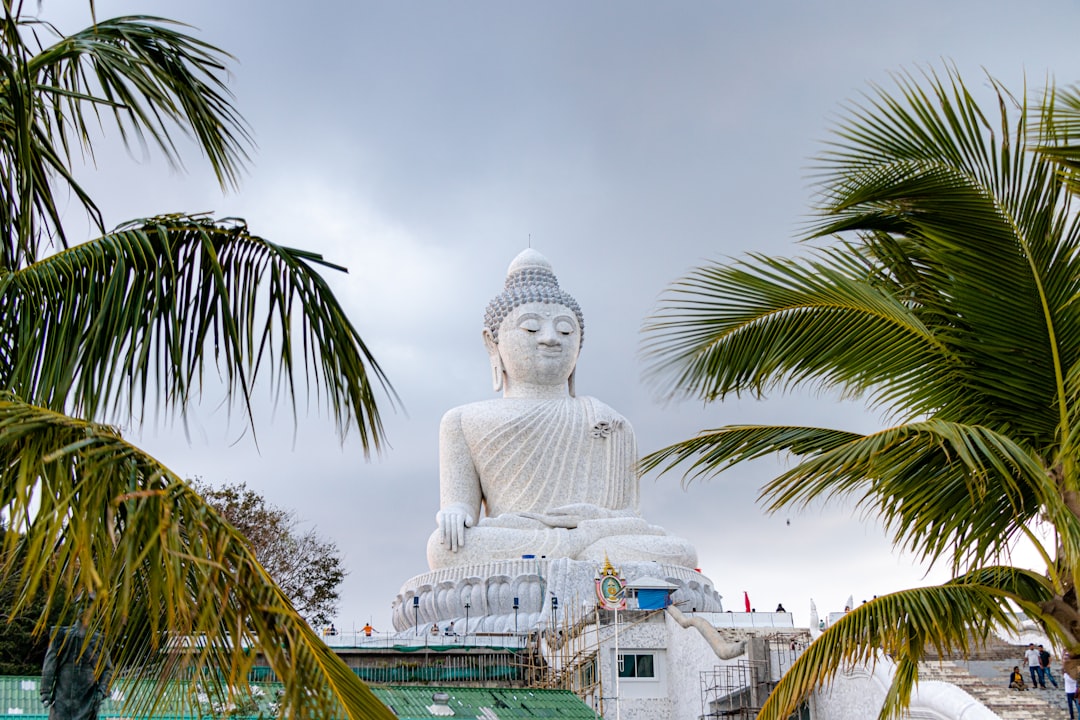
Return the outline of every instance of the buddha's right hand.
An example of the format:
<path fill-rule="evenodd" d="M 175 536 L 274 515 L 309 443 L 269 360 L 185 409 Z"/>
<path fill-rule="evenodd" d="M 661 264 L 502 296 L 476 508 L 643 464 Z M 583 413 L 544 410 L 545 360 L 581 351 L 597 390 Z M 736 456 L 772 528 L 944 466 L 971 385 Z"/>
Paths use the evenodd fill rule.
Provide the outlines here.
<path fill-rule="evenodd" d="M 447 547 L 451 552 L 455 552 L 464 545 L 465 528 L 473 526 L 475 521 L 468 509 L 461 505 L 450 505 L 437 512 L 436 519 L 442 544 Z"/>

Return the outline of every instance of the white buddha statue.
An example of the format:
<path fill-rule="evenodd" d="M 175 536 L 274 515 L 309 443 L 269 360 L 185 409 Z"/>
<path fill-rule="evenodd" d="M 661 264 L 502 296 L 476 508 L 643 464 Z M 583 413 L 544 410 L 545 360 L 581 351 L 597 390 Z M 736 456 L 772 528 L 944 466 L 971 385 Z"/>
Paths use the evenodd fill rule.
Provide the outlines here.
<path fill-rule="evenodd" d="M 574 395 L 574 372 L 583 337 L 584 322 L 578 303 L 561 289 L 548 261 L 535 250 L 525 250 L 510 264 L 505 289 L 487 308 L 483 338 L 491 359 L 495 389 L 504 397 L 457 407 L 444 414 L 440 430 L 440 509 L 436 516 L 437 528 L 427 543 L 431 570 L 532 556 L 604 562 L 656 561 L 694 569 L 697 553 L 689 543 L 647 523 L 639 514 L 639 483 L 635 436 L 627 420 L 599 400 Z"/>

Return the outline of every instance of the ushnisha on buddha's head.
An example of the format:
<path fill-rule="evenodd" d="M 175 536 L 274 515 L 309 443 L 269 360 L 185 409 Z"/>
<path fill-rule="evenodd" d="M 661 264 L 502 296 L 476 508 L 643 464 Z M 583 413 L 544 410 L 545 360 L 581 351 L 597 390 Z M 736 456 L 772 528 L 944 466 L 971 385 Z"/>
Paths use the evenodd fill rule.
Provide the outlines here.
<path fill-rule="evenodd" d="M 504 290 L 489 303 L 485 315 L 484 341 L 492 363 L 494 390 L 503 392 L 505 397 L 549 397 L 574 395 L 574 371 L 583 339 L 584 321 L 578 302 L 561 289 L 549 262 L 536 250 L 528 249 L 518 255 L 509 267 Z"/>

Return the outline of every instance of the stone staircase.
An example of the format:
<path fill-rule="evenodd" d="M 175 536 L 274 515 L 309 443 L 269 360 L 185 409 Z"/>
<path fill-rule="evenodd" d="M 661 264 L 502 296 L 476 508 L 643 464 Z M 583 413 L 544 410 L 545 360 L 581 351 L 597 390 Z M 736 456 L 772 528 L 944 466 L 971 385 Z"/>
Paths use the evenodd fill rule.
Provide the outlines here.
<path fill-rule="evenodd" d="M 974 661 L 967 663 L 960 661 L 932 661 L 919 664 L 919 680 L 936 680 L 952 683 L 987 707 L 1003 720 L 1060 720 L 1068 717 L 1064 690 L 1029 690 L 1021 693 L 1004 686 L 1013 665 L 1018 664 L 1013 657 L 1008 661 Z M 985 677 L 991 669 L 995 675 L 993 679 Z M 983 667 L 972 667 L 977 663 Z"/>
<path fill-rule="evenodd" d="M 990 636 L 984 644 L 974 638 L 970 638 L 967 645 L 968 651 L 967 657 L 957 653 L 939 656 L 932 647 L 927 647 L 924 657 L 943 660 L 962 660 L 967 659 L 985 661 L 999 660 L 1004 661 L 1014 660 L 1013 664 L 1024 665 L 1020 662 L 1027 645 L 1014 645 L 996 636 Z"/>
<path fill-rule="evenodd" d="M 976 649 L 967 660 L 955 657 L 928 660 L 919 665 L 919 680 L 932 680 L 948 682 L 962 689 L 1004 720 L 1059 720 L 1069 717 L 1064 692 L 1061 688 L 1060 665 L 1056 663 L 1053 667 L 1059 686 L 1056 690 L 1051 684 L 1046 690 L 1036 689 L 1020 692 L 1007 688 L 1007 677 L 1013 666 L 1021 666 L 1026 681 L 1028 678 L 1027 669 L 1022 659 L 1025 646 L 1015 646 L 995 638 L 984 646 Z"/>

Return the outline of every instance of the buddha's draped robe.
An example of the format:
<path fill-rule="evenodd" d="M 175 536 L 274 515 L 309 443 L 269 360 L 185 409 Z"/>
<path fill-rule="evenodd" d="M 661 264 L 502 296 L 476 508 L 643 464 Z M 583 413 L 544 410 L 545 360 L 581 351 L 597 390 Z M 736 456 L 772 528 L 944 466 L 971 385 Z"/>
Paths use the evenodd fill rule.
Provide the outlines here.
<path fill-rule="evenodd" d="M 525 516 L 546 522 L 545 514 L 569 506 L 570 515 L 589 518 L 637 515 L 638 506 L 638 480 L 635 467 L 636 447 L 633 431 L 628 422 L 610 407 L 591 397 L 569 398 L 539 402 L 497 427 L 486 428 L 464 421 L 463 427 L 480 479 L 488 520 L 506 516 Z"/>
<path fill-rule="evenodd" d="M 457 407 L 444 416 L 443 441 L 456 444 L 442 446 L 444 470 L 469 474 L 443 477 L 443 507 L 458 503 L 481 516 L 478 522 L 465 528 L 463 545 L 451 552 L 438 528 L 428 539 L 428 559 L 431 570 L 520 558 L 527 555 L 601 562 L 609 556 L 620 561 L 655 561 L 696 568 L 696 551 L 687 541 L 667 534 L 662 527 L 651 525 L 639 515 L 639 481 L 636 468 L 636 443 L 631 425 L 613 409 L 592 397 L 568 397 L 556 399 L 501 399 Z M 467 466 L 459 461 L 467 455 Z"/>

